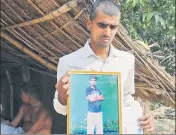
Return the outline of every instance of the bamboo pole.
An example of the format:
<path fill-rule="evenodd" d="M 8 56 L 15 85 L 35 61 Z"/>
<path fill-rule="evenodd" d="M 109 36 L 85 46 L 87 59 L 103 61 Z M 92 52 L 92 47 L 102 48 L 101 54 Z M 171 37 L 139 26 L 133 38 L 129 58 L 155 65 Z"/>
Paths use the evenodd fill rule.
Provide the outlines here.
<path fill-rule="evenodd" d="M 41 46 L 41 43 L 36 40 L 32 37 L 31 37 L 29 33 L 28 33 L 24 30 L 21 28 L 19 28 L 20 32 L 23 32 L 21 33 L 25 35 L 22 35 L 27 37 L 26 41 L 28 39 L 30 39 L 34 42 L 32 43 L 30 42 L 29 40 L 30 44 L 33 44 L 35 46 L 41 47 L 40 48 L 40 50 L 45 52 L 50 55 L 55 57 L 57 56 L 42 44 Z M 16 16 L 21 20 L 23 21 L 24 19 L 16 13 L 16 12 L 11 6 L 6 3 L 7 2 L 3 0 L 3 1 L 10 10 L 11 8 L 11 10 L 15 15 Z M 2 11 L 2 14 L 12 23 L 14 23 L 14 21 Z M 9 29 L 9 33 L 11 31 L 17 32 L 15 33 L 18 33 L 15 29 L 11 29 L 10 31 Z M 35 32 L 35 29 L 31 27 L 30 26 L 31 30 L 34 30 Z M 21 41 L 26 42 L 24 40 Z M 19 35 L 21 34 L 17 34 Z"/>
<path fill-rule="evenodd" d="M 128 42 L 127 45 L 132 49 L 133 49 L 138 52 L 135 53 L 139 55 L 139 56 L 143 56 L 143 55 L 137 47 L 136 49 L 136 45 L 127 34 L 124 34 L 123 31 L 120 31 L 119 35 L 122 39 L 122 35 L 124 36 L 123 40 L 124 39 Z M 167 77 L 169 76 L 165 77 L 167 76 L 163 76 L 163 74 L 158 71 L 158 67 L 157 69 L 155 65 L 153 65 L 152 61 L 150 61 L 146 60 L 146 61 L 149 65 L 149 66 L 153 68 L 153 71 L 154 69 L 157 73 L 158 74 L 159 74 L 162 79 L 165 79 L 169 82 L 170 82 L 170 78 Z M 173 87 L 175 86 L 171 83 L 169 84 L 173 85 L 171 86 Z M 130 44 L 129 46 L 128 44 L 129 42 Z M 125 29 L 124 27 L 123 29 Z"/>
<path fill-rule="evenodd" d="M 9 72 L 7 68 L 5 71 L 9 84 L 10 88 L 10 117 L 12 121 L 14 117 L 14 104 L 13 106 L 14 98 L 14 91 L 12 83 L 12 80 Z"/>
<path fill-rule="evenodd" d="M 26 26 L 32 25 L 43 22 L 51 20 L 57 17 L 66 12 L 67 12 L 73 8 L 77 6 L 77 0 L 73 0 L 65 4 L 56 10 L 40 18 L 35 19 L 28 21 L 18 24 L 16 24 L 9 26 L 3 27 L 2 30 L 15 28 L 19 27 L 18 28 Z"/>
<path fill-rule="evenodd" d="M 172 90 L 173 89 L 172 85 L 173 86 L 168 80 L 167 83 L 167 84 L 160 78 L 164 76 L 161 74 L 160 73 L 155 67 L 153 67 L 155 66 L 146 59 L 145 61 L 143 55 L 136 47 L 134 43 L 126 34 L 120 33 L 121 31 L 120 32 L 118 31 L 117 33 L 126 45 L 135 52 L 135 54 L 139 60 L 143 63 L 153 76 L 160 84 L 160 85 L 164 91 L 165 91 L 169 98 L 172 103 L 175 104 L 174 100 L 173 99 L 166 90 L 167 87 L 168 90 Z M 161 75 L 159 77 L 158 74 L 155 73 L 156 71 Z M 168 79 L 165 77 L 166 80 L 165 81 Z M 172 87 L 167 86 L 169 85 Z"/>
<path fill-rule="evenodd" d="M 23 67 L 21 68 L 22 70 L 22 76 L 23 82 L 29 82 L 31 79 L 31 75 L 30 71 L 27 67 Z"/>
<path fill-rule="evenodd" d="M 31 25 L 30 27 L 31 29 L 35 31 L 37 32 L 35 33 L 37 33 L 39 37 L 41 37 L 41 39 L 45 41 L 48 48 L 51 49 L 52 49 L 52 53 L 49 54 L 52 55 L 53 55 L 54 52 L 57 51 L 56 55 L 58 53 L 64 55 L 66 55 L 61 51 L 62 50 L 57 48 L 52 44 L 48 41 L 48 40 L 41 36 L 41 34 L 38 32 L 37 31 L 35 27 L 34 29 Z M 21 20 L 19 21 L 24 21 L 24 19 L 20 16 L 19 16 L 15 10 L 5 1 L 3 0 L 3 1 L 6 5 L 7 7 L 11 9 L 11 11 Z M 26 17 L 30 17 L 20 8 L 17 8 L 22 12 L 23 12 Z M 44 30 L 47 34 L 47 32 L 45 30 L 38 25 L 40 29 Z M 6 15 L 11 22 L 14 23 L 14 21 L 13 21 Z M 42 49 L 43 47 L 43 45 L 39 45 L 41 46 Z M 23 29 L 21 28 L 17 28 L 21 30 Z M 16 30 L 14 29 L 8 29 L 11 30 Z M 34 37 L 33 39 L 35 40 Z M 53 62 L 52 59 L 51 61 Z"/>
<path fill-rule="evenodd" d="M 85 8 L 83 9 L 72 19 L 77 20 L 82 13 L 87 9 Z M 74 22 L 72 21 L 74 20 L 71 20 L 69 21 L 62 26 L 61 29 L 65 28 L 66 26 Z"/>
<path fill-rule="evenodd" d="M 90 36 L 90 34 L 79 25 L 75 22 L 77 21 L 71 20 L 70 21 L 66 23 L 62 26 L 61 25 L 60 29 L 64 29 L 65 28 L 70 24 L 71 24 L 71 23 L 83 32 L 86 36 Z M 50 35 L 49 34 L 51 35 L 56 33 L 60 30 L 58 29 L 54 30 L 53 32 L 46 34 L 42 36 L 46 37 Z M 74 18 L 75 20 L 79 18 L 78 17 L 86 10 L 84 9 L 80 11 Z M 37 39 L 40 37 L 35 38 Z M 79 40 L 81 40 L 80 37 Z M 74 35 L 73 33 L 72 35 Z"/>
<path fill-rule="evenodd" d="M 42 36 L 36 37 L 36 39 L 41 38 L 43 39 L 43 37 L 48 37 L 48 36 L 52 37 L 52 34 L 54 34 L 59 31 L 70 40 L 78 47 L 80 48 L 81 46 L 79 43 L 72 39 L 69 35 L 56 25 L 56 24 L 52 19 L 50 23 L 58 30 L 54 32 L 48 33 L 47 31 L 46 33 L 48 34 L 46 34 Z M 41 15 L 45 16 L 45 13 L 35 4 L 34 3 L 32 0 L 27 0 Z M 65 48 L 69 48 L 65 46 L 60 43 L 58 44 L 60 44 Z M 54 2 L 56 5 L 56 2 L 55 1 L 51 1 Z M 56 38 L 54 39 L 58 41 Z M 66 49 L 69 50 L 71 49 Z"/>
<path fill-rule="evenodd" d="M 57 71 L 57 67 L 54 65 L 45 60 L 36 54 L 34 53 L 23 45 L 8 35 L 4 32 L 1 31 L 1 37 L 5 39 L 11 43 L 11 44 L 15 46 L 22 51 L 27 54 L 40 63 L 51 70 Z"/>
<path fill-rule="evenodd" d="M 10 30 L 8 30 L 9 33 L 10 31 L 12 35 L 25 43 L 25 46 L 26 44 L 29 48 L 33 49 L 31 46 L 32 43 L 28 40 L 23 38 L 24 37 L 20 35 L 22 34 L 20 34 L 14 29 Z M 47 56 L 43 51 L 42 53 L 43 54 L 45 54 L 42 56 L 46 57 L 52 62 L 56 64 L 57 62 L 53 60 L 55 59 L 48 57 Z M 43 50 L 38 51 L 40 55 L 41 53 L 42 52 L 39 52 Z M 26 33 L 23 34 L 26 35 Z M 28 37 L 30 37 L 29 35 Z M 22 31 L 23 33 L 23 30 Z M 34 50 L 35 50 L 35 49 L 34 48 Z"/>
<path fill-rule="evenodd" d="M 1 64 L 0 67 L 4 67 L 15 68 L 19 68 L 20 67 L 29 69 L 39 73 L 43 75 L 52 76 L 50 77 L 57 78 L 57 76 L 55 72 L 53 73 L 51 73 L 47 71 L 42 70 L 38 68 L 34 68 L 27 65 L 23 65 L 14 63 L 4 63 L 6 64 Z"/>
<path fill-rule="evenodd" d="M 144 54 L 142 54 L 138 48 L 136 46 L 134 42 L 130 39 L 126 33 L 123 33 L 126 31 L 120 31 L 116 34 L 119 36 L 120 40 L 121 43 L 122 41 L 123 46 L 129 47 L 128 48 L 128 50 L 132 49 L 135 54 L 137 59 L 136 63 L 140 63 L 142 64 L 140 68 L 144 67 L 146 68 L 144 68 L 146 72 L 143 73 L 147 73 L 149 74 L 150 72 L 150 76 L 155 78 L 157 80 L 154 82 L 158 82 L 158 85 L 156 86 L 152 84 L 154 84 L 152 80 L 147 80 L 145 75 L 142 79 L 143 80 L 147 83 L 148 83 L 154 88 L 158 87 L 158 86 L 162 88 L 163 89 L 160 89 L 161 94 L 163 95 L 164 93 L 168 96 L 170 101 L 174 104 L 175 104 L 173 99 L 171 95 L 166 90 L 166 89 L 172 91 L 174 90 L 173 83 L 171 81 L 167 81 L 169 80 L 169 78 L 165 76 L 164 78 L 163 74 L 158 71 L 159 69 L 154 66 L 152 62 L 153 61 L 148 61 L 148 60 L 146 57 L 144 60 Z M 156 71 L 157 73 L 157 74 L 155 73 Z M 164 80 L 164 81 L 162 80 L 163 78 Z"/>
<path fill-rule="evenodd" d="M 55 27 L 57 31 L 51 33 L 53 34 L 58 32 L 59 31 L 60 32 L 75 44 L 78 48 L 82 47 L 82 45 L 78 43 L 78 42 L 73 39 L 65 32 L 59 27 L 58 27 L 54 21 L 49 22 Z M 51 0 L 52 4 L 53 3 L 58 7 L 61 5 L 57 3 L 59 2 L 55 2 L 55 0 Z M 70 15 L 66 13 L 67 16 L 70 16 L 68 17 L 72 19 Z M 73 23 L 76 23 L 75 26 L 78 27 L 78 23 L 75 22 Z M 75 37 L 79 40 L 82 40 L 78 37 Z M 42 12 L 43 16 L 44 14 L 44 12 Z M 35 39 L 39 38 L 41 37 L 38 37 Z M 75 34 L 70 33 L 73 35 Z M 28 0 L 30 1 L 32 0 Z M 41 12 L 41 10 L 39 11 Z"/>
<path fill-rule="evenodd" d="M 127 45 L 132 49 L 134 50 L 137 57 L 138 59 L 139 57 L 140 61 L 142 61 L 145 66 L 149 69 L 150 69 L 150 72 L 154 75 L 152 76 L 157 77 L 154 71 L 155 70 L 159 75 L 160 73 L 160 78 L 158 75 L 159 78 L 156 79 L 159 79 L 161 81 L 162 81 L 161 77 L 163 77 L 163 75 L 159 72 L 158 71 L 156 67 L 155 69 L 155 66 L 151 63 L 153 62 L 149 62 L 146 58 L 146 60 L 144 60 L 143 54 L 136 48 L 134 42 L 132 41 L 131 40 L 128 36 L 127 38 L 127 35 L 125 35 L 124 40 Z M 173 86 L 171 87 L 174 88 L 173 84 L 169 83 L 169 84 Z M 118 34 L 121 36 L 122 36 L 119 32 Z M 164 78 L 167 79 L 165 76 Z M 169 80 L 167 81 L 169 82 Z"/>
<path fill-rule="evenodd" d="M 71 50 L 66 46 L 61 43 L 58 39 L 53 36 L 52 37 L 52 33 L 51 35 L 48 31 L 44 30 L 44 28 L 40 28 L 42 29 L 46 32 L 48 36 L 46 37 L 51 37 L 52 39 L 51 40 L 55 43 L 56 40 L 58 46 L 60 46 L 68 52 L 71 53 Z M 31 0 L 27 0 L 27 2 L 31 4 L 42 16 L 45 16 L 45 14 L 35 3 Z M 42 37 L 44 37 L 43 35 Z M 63 55 L 65 55 L 64 53 Z"/>
<path fill-rule="evenodd" d="M 75 20 L 72 20 L 72 18 L 68 13 L 68 15 L 71 19 L 70 20 L 72 21 L 70 21 L 61 27 L 61 29 L 65 28 L 66 26 L 72 22 L 72 24 L 76 26 L 78 29 L 82 30 L 82 31 L 85 35 L 89 36 L 89 34 L 80 24 L 75 21 L 76 20 L 84 13 L 85 10 L 86 12 L 87 8 L 83 8 L 82 10 L 77 13 L 73 19 Z M 59 6 L 60 5 L 53 0 L 51 0 L 58 8 Z"/>

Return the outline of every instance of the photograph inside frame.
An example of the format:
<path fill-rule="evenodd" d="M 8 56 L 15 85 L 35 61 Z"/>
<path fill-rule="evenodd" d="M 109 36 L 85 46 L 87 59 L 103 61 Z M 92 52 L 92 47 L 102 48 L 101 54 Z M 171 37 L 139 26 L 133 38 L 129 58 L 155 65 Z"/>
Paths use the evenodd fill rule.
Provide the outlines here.
<path fill-rule="evenodd" d="M 122 132 L 122 109 L 120 79 L 120 73 L 116 72 L 105 72 L 83 71 L 71 71 L 70 80 L 70 95 L 68 99 L 67 112 L 68 110 L 67 123 L 67 134 L 121 134 Z"/>

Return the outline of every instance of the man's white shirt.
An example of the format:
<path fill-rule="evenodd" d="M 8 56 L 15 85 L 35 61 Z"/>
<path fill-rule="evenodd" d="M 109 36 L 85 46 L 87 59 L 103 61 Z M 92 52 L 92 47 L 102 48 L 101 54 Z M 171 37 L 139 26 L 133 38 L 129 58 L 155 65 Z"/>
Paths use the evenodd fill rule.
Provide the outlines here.
<path fill-rule="evenodd" d="M 110 52 L 108 57 L 105 62 L 101 59 L 95 55 L 95 54 L 92 50 L 89 45 L 89 40 L 88 40 L 83 48 L 81 48 L 78 50 L 59 59 L 59 61 L 57 69 L 57 81 L 59 81 L 61 77 L 69 71 L 72 70 L 96 71 L 109 72 L 120 72 L 121 74 L 121 82 L 122 98 L 123 106 L 129 106 L 132 102 L 133 104 L 134 99 L 131 94 L 135 94 L 134 81 L 134 71 L 135 59 L 133 55 L 127 52 L 115 49 L 111 44 L 110 48 Z M 65 115 L 67 114 L 67 108 L 66 106 L 61 104 L 58 100 L 58 93 L 56 89 L 54 100 L 53 98 L 53 104 L 56 111 L 56 112 L 60 114 Z"/>

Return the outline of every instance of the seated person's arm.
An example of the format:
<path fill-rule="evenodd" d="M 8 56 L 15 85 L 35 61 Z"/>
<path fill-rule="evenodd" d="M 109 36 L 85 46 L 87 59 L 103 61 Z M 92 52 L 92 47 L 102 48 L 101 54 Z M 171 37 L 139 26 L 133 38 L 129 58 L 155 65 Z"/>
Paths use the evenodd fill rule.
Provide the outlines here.
<path fill-rule="evenodd" d="M 44 125 L 46 120 L 48 116 L 48 113 L 43 109 L 42 109 L 39 115 L 37 120 L 36 121 L 32 126 L 27 132 L 24 133 L 27 134 L 34 134 L 40 131 L 40 130 L 43 126 Z"/>
<path fill-rule="evenodd" d="M 21 121 L 23 117 L 24 111 L 24 105 L 22 105 L 19 110 L 16 116 L 8 125 L 13 127 L 17 127 L 18 125 Z"/>

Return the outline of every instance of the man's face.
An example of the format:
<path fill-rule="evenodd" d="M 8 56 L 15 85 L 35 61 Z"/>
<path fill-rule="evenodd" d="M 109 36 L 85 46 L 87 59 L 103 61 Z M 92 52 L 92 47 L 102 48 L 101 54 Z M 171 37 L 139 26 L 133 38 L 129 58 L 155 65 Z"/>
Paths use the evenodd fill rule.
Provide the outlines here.
<path fill-rule="evenodd" d="M 89 81 L 91 86 L 95 86 L 96 84 L 96 79 L 90 79 L 90 81 Z"/>
<path fill-rule="evenodd" d="M 110 44 L 114 38 L 115 35 L 117 31 L 117 29 L 120 23 L 120 15 L 119 17 L 117 16 L 110 16 L 104 13 L 102 12 L 104 11 L 99 10 L 96 15 L 96 16 L 93 21 L 89 20 L 88 23 L 88 28 L 90 29 L 91 37 L 91 45 L 96 45 L 98 47 L 104 48 L 109 47 Z"/>

